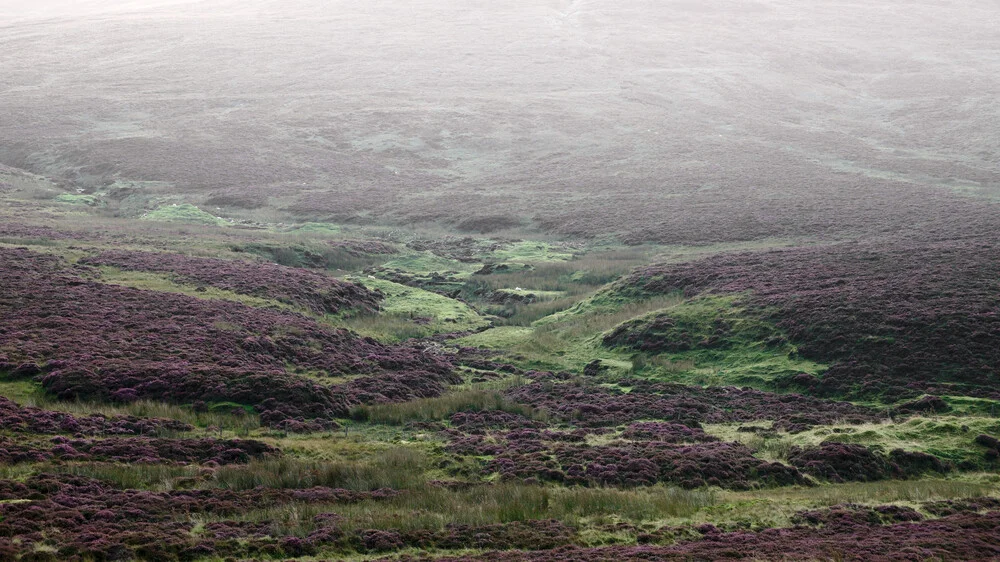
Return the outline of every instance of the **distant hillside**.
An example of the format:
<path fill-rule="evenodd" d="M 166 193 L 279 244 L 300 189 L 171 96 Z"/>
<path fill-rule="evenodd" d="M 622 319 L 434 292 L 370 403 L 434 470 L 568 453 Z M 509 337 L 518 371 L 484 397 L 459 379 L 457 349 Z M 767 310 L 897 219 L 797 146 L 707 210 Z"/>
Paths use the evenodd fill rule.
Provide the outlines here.
<path fill-rule="evenodd" d="M 993 6 L 963 1 L 944 9 L 934 3 L 730 1 L 703 3 L 683 1 L 598 2 L 505 0 L 457 10 L 451 3 L 429 0 L 371 8 L 367 1 L 251 2 L 179 1 L 153 3 L 93 2 L 39 6 L 0 2 L 4 117 L 0 122 L 0 162 L 63 179 L 67 188 L 105 193 L 110 211 L 135 217 L 170 196 L 247 216 L 451 224 L 471 232 L 526 228 L 573 235 L 619 234 L 628 241 L 699 243 L 778 237 L 852 238 L 878 230 L 902 230 L 939 216 L 956 195 L 1000 196 L 996 103 L 1000 58 L 981 46 L 995 37 Z"/>

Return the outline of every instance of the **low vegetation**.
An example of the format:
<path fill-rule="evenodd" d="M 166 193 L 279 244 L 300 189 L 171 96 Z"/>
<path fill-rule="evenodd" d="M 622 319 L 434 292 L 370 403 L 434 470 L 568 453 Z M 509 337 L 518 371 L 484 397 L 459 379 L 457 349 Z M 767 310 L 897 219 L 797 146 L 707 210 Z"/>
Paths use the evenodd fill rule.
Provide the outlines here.
<path fill-rule="evenodd" d="M 990 270 L 971 266 L 986 250 L 972 243 L 949 244 L 948 260 L 921 264 L 892 252 L 893 264 L 837 246 L 781 249 L 681 248 L 419 233 L 325 223 L 270 225 L 247 238 L 239 227 L 122 220 L 114 233 L 86 228 L 88 215 L 107 208 L 55 204 L 47 188 L 39 208 L 72 215 L 82 228 L 58 230 L 38 224 L 0 223 L 0 267 L 5 279 L 0 305 L 0 559 L 85 561 L 109 559 L 191 560 L 384 559 L 502 560 L 713 559 L 722 557 L 848 559 L 916 551 L 915 558 L 990 558 L 994 553 L 1000 497 L 1000 403 L 976 377 L 988 367 L 958 354 L 982 352 L 979 335 L 953 348 L 913 351 L 939 366 L 901 387 L 904 354 L 875 352 L 955 342 L 945 331 L 908 325 L 905 313 L 924 311 L 952 329 L 991 329 Z M 872 305 L 891 315 L 877 321 L 859 310 Z M 864 368 L 889 376 L 848 377 Z M 930 279 L 901 279 L 916 270 Z M 959 307 L 957 290 L 972 299 Z M 912 291 L 907 300 L 888 289 Z"/>

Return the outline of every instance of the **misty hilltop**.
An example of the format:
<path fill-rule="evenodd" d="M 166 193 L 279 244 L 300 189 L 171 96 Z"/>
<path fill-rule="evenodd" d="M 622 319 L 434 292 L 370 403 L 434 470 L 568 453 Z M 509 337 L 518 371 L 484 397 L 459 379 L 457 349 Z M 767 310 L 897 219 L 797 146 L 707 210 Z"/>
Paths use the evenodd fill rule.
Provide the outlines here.
<path fill-rule="evenodd" d="M 991 47 L 997 24 L 994 8 L 970 2 L 945 8 L 938 2 L 825 2 L 741 1 L 698 2 L 502 1 L 469 6 L 435 0 L 410 2 L 222 1 L 24 3 L 0 1 L 0 92 L 3 98 L 0 162 L 47 175 L 91 193 L 118 182 L 146 182 L 142 196 L 176 195 L 211 207 L 275 211 L 273 215 L 360 222 L 376 216 L 405 224 L 444 222 L 470 232 L 522 226 L 586 237 L 616 233 L 632 241 L 690 242 L 808 235 L 854 237 L 876 219 L 891 229 L 908 228 L 932 210 L 956 204 L 953 193 L 997 197 L 1000 61 Z"/>

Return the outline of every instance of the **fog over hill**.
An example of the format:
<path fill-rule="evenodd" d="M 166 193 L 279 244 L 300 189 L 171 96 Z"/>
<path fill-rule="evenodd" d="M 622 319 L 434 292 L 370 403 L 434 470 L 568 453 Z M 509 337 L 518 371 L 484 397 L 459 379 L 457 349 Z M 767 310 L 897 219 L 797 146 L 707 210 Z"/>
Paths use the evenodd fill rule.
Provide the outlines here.
<path fill-rule="evenodd" d="M 446 222 L 481 231 L 522 224 L 575 235 L 623 234 L 627 239 L 692 242 L 796 235 L 854 237 L 877 220 L 893 230 L 931 219 L 942 205 L 965 205 L 953 195 L 1000 195 L 998 16 L 995 8 L 980 2 L 900 1 L 597 1 L 317 1 L 12 2 L 0 0 L 0 162 L 64 179 L 68 188 L 101 189 L 117 179 L 162 182 L 145 187 L 149 198 L 178 195 L 197 204 L 284 211 L 316 218 Z"/>

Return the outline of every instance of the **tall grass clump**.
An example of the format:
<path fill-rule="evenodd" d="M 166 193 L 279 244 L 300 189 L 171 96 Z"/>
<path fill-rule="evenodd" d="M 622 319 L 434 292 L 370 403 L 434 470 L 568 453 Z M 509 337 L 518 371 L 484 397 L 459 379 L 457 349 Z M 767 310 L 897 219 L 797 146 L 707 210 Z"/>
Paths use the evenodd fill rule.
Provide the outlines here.
<path fill-rule="evenodd" d="M 591 337 L 611 329 L 624 322 L 648 313 L 675 306 L 683 302 L 684 298 L 679 294 L 669 294 L 640 300 L 603 304 L 582 302 L 579 307 L 565 311 L 537 324 L 538 331 L 548 330 L 558 332 L 565 338 Z"/>
<path fill-rule="evenodd" d="M 106 416 L 132 416 L 144 418 L 160 418 L 173 419 L 201 428 L 214 427 L 221 430 L 232 431 L 241 436 L 245 436 L 260 427 L 259 417 L 251 414 L 236 416 L 228 412 L 196 412 L 190 407 L 149 400 L 142 400 L 121 404 L 113 404 L 81 400 L 63 401 L 43 392 L 36 392 L 22 400 L 22 405 L 63 412 L 79 416 L 98 414 Z M 155 437 L 170 437 L 177 436 L 175 431 L 161 430 Z"/>
<path fill-rule="evenodd" d="M 690 359 L 680 360 L 672 360 L 666 357 L 642 353 L 637 353 L 630 358 L 633 373 L 640 373 L 648 369 L 655 369 L 670 373 L 684 372 L 695 368 L 695 361 Z"/>
<path fill-rule="evenodd" d="M 900 501 L 917 502 L 967 497 L 977 497 L 997 493 L 995 484 L 947 479 L 918 479 L 914 480 L 893 480 L 843 484 L 823 486 L 816 496 L 827 504 L 853 503 L 896 502 Z"/>
<path fill-rule="evenodd" d="M 411 491 L 388 500 L 369 501 L 338 507 L 338 513 L 345 517 L 344 527 L 356 530 L 367 529 L 438 530 L 450 525 L 468 525 L 477 526 L 535 520 L 555 519 L 571 525 L 579 525 L 582 519 L 615 517 L 633 521 L 656 521 L 668 517 L 687 517 L 718 502 L 714 492 L 705 490 L 686 490 L 668 487 L 654 487 L 638 490 L 625 490 L 606 488 L 561 488 L 513 483 L 501 483 L 456 490 L 434 487 Z"/>
<path fill-rule="evenodd" d="M 424 473 L 428 468 L 428 462 L 425 456 L 418 451 L 402 447 L 397 447 L 383 452 L 371 461 L 325 461 L 284 458 L 252 461 L 245 465 L 230 465 L 219 468 L 214 475 L 214 484 L 220 488 L 246 490 L 261 486 L 272 488 L 292 488 L 297 489 L 321 486 L 359 491 L 368 491 L 385 488 L 402 489 L 418 488 L 426 484 Z"/>
<path fill-rule="evenodd" d="M 105 463 L 68 463 L 46 466 L 45 471 L 97 479 L 110 482 L 122 488 L 135 489 L 161 490 L 171 488 L 174 480 L 178 478 L 191 478 L 196 476 L 199 468 L 195 466 L 181 466 L 158 464 L 127 464 Z"/>
<path fill-rule="evenodd" d="M 544 419 L 544 413 L 526 405 L 512 402 L 497 391 L 476 389 L 453 392 L 436 398 L 419 399 L 401 403 L 357 406 L 351 413 L 353 420 L 392 425 L 400 425 L 412 421 L 438 421 L 443 420 L 458 412 L 469 411 L 502 411 L 536 419 Z"/>
<path fill-rule="evenodd" d="M 380 313 L 376 314 L 357 315 L 347 319 L 337 319 L 332 323 L 337 326 L 343 326 L 363 336 L 371 337 L 382 342 L 393 343 L 402 342 L 410 339 L 426 337 L 436 332 L 436 327 L 416 323 L 413 314 L 395 313 Z"/>
<path fill-rule="evenodd" d="M 650 251 L 641 249 L 626 249 L 612 251 L 591 253 L 565 261 L 543 262 L 534 263 L 532 268 L 505 273 L 495 273 L 474 279 L 476 287 L 492 290 L 514 287 L 527 287 L 533 290 L 544 291 L 564 291 L 579 294 L 614 281 L 635 268 L 648 262 Z"/>
<path fill-rule="evenodd" d="M 717 493 L 711 489 L 697 490 L 688 490 L 675 487 L 656 486 L 628 490 L 609 488 L 578 488 L 558 489 L 553 499 L 552 506 L 553 517 L 565 520 L 574 517 L 586 517 L 610 515 L 617 515 L 624 519 L 641 521 L 646 520 L 655 520 L 665 516 L 678 517 L 690 516 L 703 508 L 718 504 Z"/>

